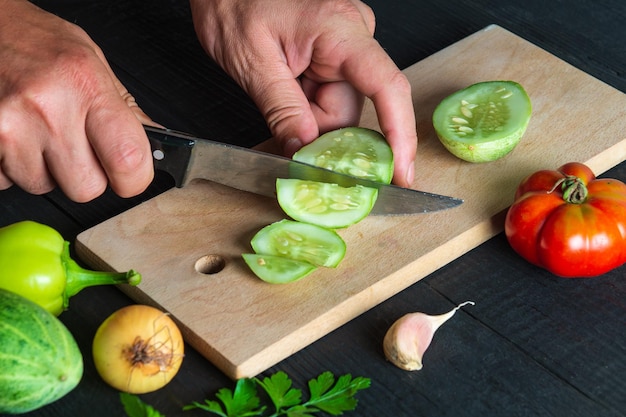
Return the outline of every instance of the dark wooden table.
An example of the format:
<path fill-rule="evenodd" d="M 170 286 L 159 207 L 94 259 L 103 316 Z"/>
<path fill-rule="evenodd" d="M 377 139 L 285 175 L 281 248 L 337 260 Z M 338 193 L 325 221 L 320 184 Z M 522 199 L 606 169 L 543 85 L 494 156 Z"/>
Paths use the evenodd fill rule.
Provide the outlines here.
<path fill-rule="evenodd" d="M 285 371 L 299 388 L 324 371 L 372 378 L 372 387 L 358 395 L 359 403 L 355 416 L 626 416 L 626 266 L 589 281 L 560 279 L 523 261 L 510 249 L 502 233 L 265 372 Z M 102 47 L 118 75 L 150 116 L 170 127 L 245 146 L 252 146 L 270 137 L 264 123 L 251 101 L 202 51 L 194 35 L 186 1 L 41 0 L 36 3 L 82 26 Z M 464 0 L 368 0 L 377 14 L 377 38 L 402 69 L 494 22 L 626 93 L 626 3 L 622 0 L 519 1 Z M 30 414 L 34 416 L 123 416 L 117 392 L 98 379 L 91 358 L 91 342 L 97 326 L 113 311 L 132 302 L 116 288 L 94 288 L 78 294 L 61 318 L 77 339 L 85 358 L 85 375 L 78 388 L 59 401 Z M 87 204 L 74 204 L 57 191 L 44 196 L 31 196 L 16 188 L 0 192 L 0 226 L 29 218 L 51 225 L 72 241 L 78 233 L 172 187 L 170 178 L 158 174 L 152 186 L 140 197 L 124 200 L 109 193 Z M 475 300 L 476 306 L 465 308 L 440 329 L 424 359 L 425 369 L 411 373 L 397 369 L 384 360 L 381 338 L 394 320 L 410 310 L 441 314 L 464 300 Z M 141 397 L 168 416 L 205 414 L 201 412 L 181 412 L 182 405 L 214 395 L 220 387 L 232 387 L 234 382 L 189 348 L 179 375 L 165 389 Z M 605 174 L 626 181 L 626 162 Z M 576 140 L 577 132 L 572 132 L 568 140 Z"/>

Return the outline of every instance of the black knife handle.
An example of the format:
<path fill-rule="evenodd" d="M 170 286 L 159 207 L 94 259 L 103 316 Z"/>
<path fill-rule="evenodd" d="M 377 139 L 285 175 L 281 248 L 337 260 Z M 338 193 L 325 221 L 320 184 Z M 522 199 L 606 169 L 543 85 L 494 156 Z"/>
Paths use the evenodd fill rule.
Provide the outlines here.
<path fill-rule="evenodd" d="M 149 126 L 143 126 L 150 142 L 155 169 L 161 170 L 167 172 L 173 177 L 176 187 L 181 187 L 184 185 L 191 156 L 195 141 L 186 137 L 184 134 L 166 129 L 157 128 Z"/>

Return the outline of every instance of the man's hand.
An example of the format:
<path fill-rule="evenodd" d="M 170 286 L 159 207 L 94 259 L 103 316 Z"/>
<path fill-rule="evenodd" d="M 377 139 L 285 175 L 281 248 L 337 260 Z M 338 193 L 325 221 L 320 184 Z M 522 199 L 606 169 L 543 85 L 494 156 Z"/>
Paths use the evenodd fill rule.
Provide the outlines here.
<path fill-rule="evenodd" d="M 393 149 L 395 162 L 394 183 L 407 187 L 413 182 L 413 163 L 416 151 L 417 137 L 410 86 L 406 78 L 373 37 L 375 20 L 370 8 L 359 0 L 313 0 L 305 1 L 283 0 L 190 0 L 196 31 L 200 41 L 208 53 L 235 79 L 257 104 L 274 136 L 283 146 L 284 152 L 288 156 L 326 131 L 341 127 L 358 125 L 364 95 L 373 101 L 382 131 Z"/>
<path fill-rule="evenodd" d="M 24 0 L 0 0 L 0 121 L 0 190 L 15 184 L 27 191 L 36 194 L 46 193 L 58 185 L 70 199 L 80 202 L 88 201 L 103 193 L 108 183 L 119 196 L 133 196 L 143 191 L 153 178 L 153 165 L 148 141 L 141 123 L 150 123 L 149 119 L 139 108 L 132 97 L 115 76 L 102 53 L 85 32 L 76 26 L 42 10 Z"/>

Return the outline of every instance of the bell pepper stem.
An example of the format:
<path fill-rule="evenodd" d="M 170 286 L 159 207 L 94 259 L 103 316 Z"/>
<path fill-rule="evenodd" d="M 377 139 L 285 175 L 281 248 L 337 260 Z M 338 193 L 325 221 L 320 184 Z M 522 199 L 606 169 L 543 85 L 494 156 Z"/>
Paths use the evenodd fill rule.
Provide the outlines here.
<path fill-rule="evenodd" d="M 85 288 L 93 286 L 104 285 L 114 285 L 121 284 L 138 285 L 141 280 L 141 276 L 138 272 L 131 270 L 124 272 L 115 272 L 95 271 L 83 268 L 79 265 L 71 258 L 69 248 L 69 242 L 65 241 L 64 247 L 61 258 L 66 270 L 66 286 L 64 296 L 64 308 L 67 308 L 69 304 L 69 298 L 75 295 Z"/>

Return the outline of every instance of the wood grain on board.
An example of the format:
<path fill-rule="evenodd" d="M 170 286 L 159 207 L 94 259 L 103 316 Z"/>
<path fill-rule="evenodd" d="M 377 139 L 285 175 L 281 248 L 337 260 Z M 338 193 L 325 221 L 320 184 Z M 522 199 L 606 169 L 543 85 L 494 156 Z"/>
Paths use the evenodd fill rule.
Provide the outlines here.
<path fill-rule="evenodd" d="M 460 207 L 436 213 L 393 217 L 371 216 L 357 224 L 339 232 L 347 242 L 347 255 L 337 269 L 321 269 L 300 281 L 282 286 L 263 283 L 248 270 L 240 255 L 251 250 L 249 240 L 260 228 L 285 217 L 275 200 L 227 188 L 207 181 L 197 181 L 182 189 L 172 189 L 80 234 L 75 245 L 81 258 L 93 267 L 116 270 L 137 269 L 144 277 L 139 287 L 121 287 L 138 302 L 156 305 L 166 310 L 180 323 L 187 341 L 231 378 L 254 376 L 412 284 L 503 230 L 503 217 L 519 181 L 536 169 L 555 168 L 571 160 L 587 163 L 598 175 L 626 159 L 626 98 L 624 94 L 498 26 L 489 26 L 404 70 L 412 85 L 419 141 L 413 188 L 461 198 L 465 201 Z M 501 160 L 483 164 L 464 163 L 447 152 L 436 138 L 431 121 L 433 109 L 446 96 L 475 82 L 507 79 L 522 83 L 533 103 L 533 115 L 527 131 L 513 152 Z M 379 129 L 373 104 L 367 101 L 360 125 Z M 259 146 L 266 151 L 274 148 L 271 140 Z"/>

